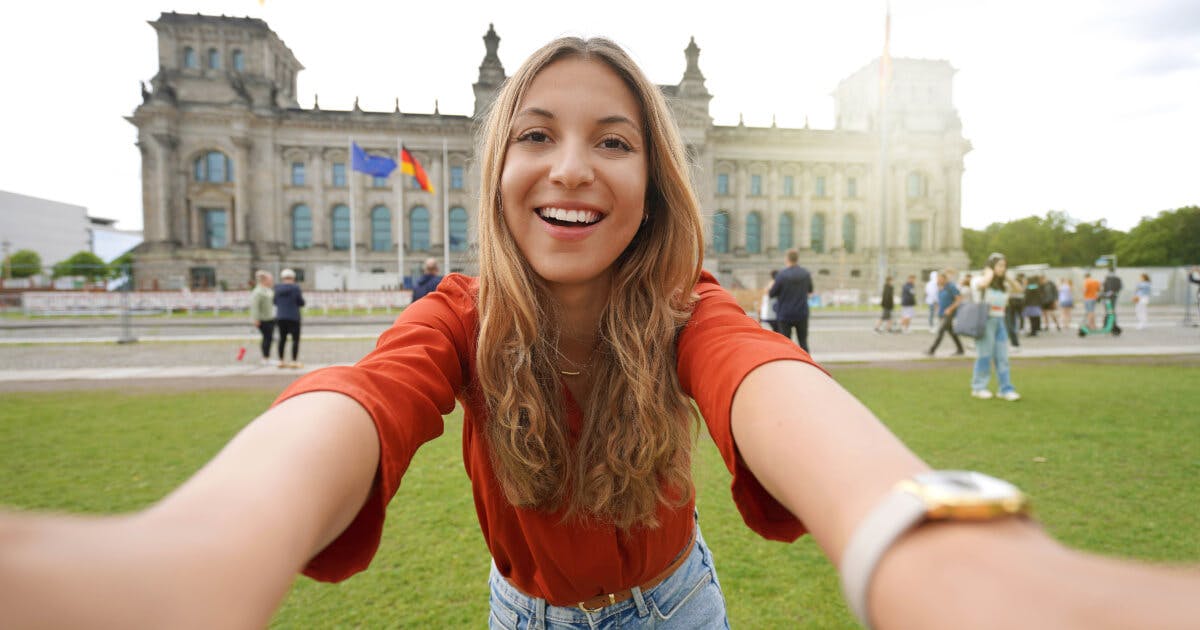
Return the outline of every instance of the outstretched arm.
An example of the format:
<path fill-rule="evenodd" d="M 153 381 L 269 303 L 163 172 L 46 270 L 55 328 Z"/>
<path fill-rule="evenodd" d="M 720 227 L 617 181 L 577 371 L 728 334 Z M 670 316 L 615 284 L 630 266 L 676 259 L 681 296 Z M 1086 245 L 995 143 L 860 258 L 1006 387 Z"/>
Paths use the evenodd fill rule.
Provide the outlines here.
<path fill-rule="evenodd" d="M 0 513 L 0 627 L 179 628 L 260 628 L 266 626 L 299 570 L 350 523 L 370 492 L 378 463 L 379 441 L 370 416 L 357 402 L 339 393 L 319 392 L 296 396 L 269 410 L 241 431 L 218 455 L 187 482 L 156 505 L 136 514 L 110 517 L 45 516 Z"/>
<path fill-rule="evenodd" d="M 1200 574 L 1105 558 L 1073 551 L 1056 543 L 1031 522 L 1013 519 L 984 523 L 927 524 L 900 538 L 880 562 L 868 598 L 870 616 L 876 628 L 1190 628 L 1200 616 Z M 759 366 L 744 379 L 733 400 L 732 427 L 741 456 L 763 486 L 806 525 L 825 553 L 840 567 L 843 552 L 857 524 L 897 481 L 928 468 L 857 400 L 814 366 L 795 361 L 778 361 Z"/>

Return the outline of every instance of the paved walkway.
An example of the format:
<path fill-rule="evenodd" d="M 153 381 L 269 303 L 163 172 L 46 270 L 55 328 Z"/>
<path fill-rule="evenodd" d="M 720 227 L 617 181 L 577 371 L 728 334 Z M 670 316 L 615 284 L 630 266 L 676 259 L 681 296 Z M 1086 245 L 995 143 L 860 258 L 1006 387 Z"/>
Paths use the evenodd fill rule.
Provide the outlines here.
<path fill-rule="evenodd" d="M 373 349 L 375 338 L 391 323 L 391 316 L 305 320 L 300 358 L 306 365 L 301 370 L 285 369 L 260 364 L 258 338 L 245 321 L 231 320 L 216 322 L 206 318 L 171 321 L 138 321 L 133 333 L 140 339 L 137 343 L 116 344 L 120 329 L 115 321 L 78 319 L 40 323 L 21 320 L 0 322 L 0 383 L 72 381 L 145 382 L 155 379 L 286 379 L 327 365 L 349 365 Z M 1119 337 L 1108 335 L 1079 338 L 1074 330 L 1046 332 L 1035 338 L 1021 337 L 1021 348 L 1012 356 L 1020 360 L 1038 358 L 1200 355 L 1200 329 L 1184 324 L 1182 307 L 1159 307 L 1151 313 L 1151 325 L 1142 331 L 1134 329 L 1132 312 L 1120 314 L 1127 330 Z M 824 364 L 938 362 L 968 362 L 974 359 L 970 341 L 966 356 L 950 356 L 955 349 L 949 338 L 944 339 L 935 358 L 923 355 L 933 338 L 925 327 L 914 326 L 909 334 L 873 334 L 874 315 L 865 313 L 822 313 L 811 321 L 810 342 L 814 358 Z M 236 358 L 243 347 L 246 351 L 242 360 Z"/>

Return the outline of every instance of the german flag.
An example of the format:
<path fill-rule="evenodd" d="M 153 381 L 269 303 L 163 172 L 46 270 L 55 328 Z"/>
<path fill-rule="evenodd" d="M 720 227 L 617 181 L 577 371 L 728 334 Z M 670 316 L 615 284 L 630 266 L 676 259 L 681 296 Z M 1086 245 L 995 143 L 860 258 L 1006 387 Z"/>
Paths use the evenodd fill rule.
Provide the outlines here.
<path fill-rule="evenodd" d="M 400 171 L 405 174 L 413 176 L 422 189 L 429 193 L 433 193 L 434 189 L 424 169 L 405 147 L 401 151 Z"/>

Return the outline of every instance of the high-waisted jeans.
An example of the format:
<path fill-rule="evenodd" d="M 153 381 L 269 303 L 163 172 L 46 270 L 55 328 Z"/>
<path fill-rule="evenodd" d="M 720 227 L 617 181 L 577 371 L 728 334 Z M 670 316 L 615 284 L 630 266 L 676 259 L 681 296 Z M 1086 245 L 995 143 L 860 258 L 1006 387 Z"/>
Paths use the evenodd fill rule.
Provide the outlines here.
<path fill-rule="evenodd" d="M 972 381 L 972 390 L 977 391 L 987 389 L 990 379 L 993 362 L 999 384 L 999 392 L 1003 394 L 1015 390 L 1010 377 L 1007 342 L 1008 340 L 1006 327 L 1002 317 L 989 317 L 986 323 L 984 334 L 976 343 L 977 358 L 974 365 Z"/>
<path fill-rule="evenodd" d="M 499 574 L 493 563 L 489 580 L 491 592 L 488 626 L 490 630 L 576 630 L 591 629 L 725 630 L 729 628 L 723 595 L 713 564 L 712 556 L 697 526 L 696 540 L 687 560 L 664 581 L 644 592 L 635 586 L 632 599 L 608 606 L 594 613 L 586 612 L 577 607 L 552 606 L 543 599 L 531 597 L 521 592 Z"/>

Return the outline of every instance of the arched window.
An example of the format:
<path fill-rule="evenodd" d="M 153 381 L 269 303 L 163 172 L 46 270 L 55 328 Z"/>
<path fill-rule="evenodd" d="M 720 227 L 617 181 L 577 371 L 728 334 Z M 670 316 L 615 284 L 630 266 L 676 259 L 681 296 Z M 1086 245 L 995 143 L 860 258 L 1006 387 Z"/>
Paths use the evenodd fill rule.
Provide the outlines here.
<path fill-rule="evenodd" d="M 813 215 L 811 223 L 811 232 L 810 247 L 813 252 L 818 253 L 824 253 L 825 249 L 825 215 L 818 213 Z"/>
<path fill-rule="evenodd" d="M 718 211 L 713 217 L 712 248 L 715 253 L 728 253 L 729 249 L 729 214 L 725 211 Z"/>
<path fill-rule="evenodd" d="M 372 208 L 370 215 L 371 223 L 371 235 L 372 251 L 388 251 L 392 248 L 391 227 L 391 217 L 390 210 L 386 207 L 382 205 L 378 205 Z"/>
<path fill-rule="evenodd" d="M 747 217 L 746 224 L 746 249 L 747 253 L 755 254 L 760 253 L 762 249 L 761 236 L 761 220 L 759 212 L 750 212 Z"/>
<path fill-rule="evenodd" d="M 415 251 L 429 250 L 430 244 L 430 215 L 427 209 L 422 206 L 416 206 L 410 213 L 410 217 L 408 234 L 409 238 L 409 249 Z"/>
<path fill-rule="evenodd" d="M 782 213 L 779 219 L 779 250 L 784 251 L 791 249 L 794 245 L 794 220 L 791 213 Z"/>
<path fill-rule="evenodd" d="M 351 241 L 350 222 L 350 209 L 345 204 L 337 204 L 333 209 L 331 214 L 332 236 L 331 245 L 333 250 L 349 250 Z"/>
<path fill-rule="evenodd" d="M 292 248 L 297 250 L 302 249 L 308 249 L 312 244 L 312 214 L 310 208 L 304 204 L 298 204 L 292 208 Z"/>
<path fill-rule="evenodd" d="M 449 247 L 451 251 L 466 251 L 468 243 L 468 218 L 467 211 L 461 207 L 455 207 L 450 209 L 449 214 Z"/>
<path fill-rule="evenodd" d="M 196 53 L 192 47 L 185 47 L 183 53 L 183 64 L 185 68 L 198 68 L 198 63 Z"/>
<path fill-rule="evenodd" d="M 231 57 L 233 69 L 239 72 L 243 72 L 245 69 L 244 55 L 240 49 L 235 49 L 232 53 Z"/>
<path fill-rule="evenodd" d="M 856 217 L 852 214 L 847 214 L 843 216 L 842 229 L 842 233 L 843 247 L 847 253 L 854 253 L 856 248 Z"/>
<path fill-rule="evenodd" d="M 220 183 L 233 181 L 233 164 L 226 155 L 218 151 L 209 151 L 196 158 L 194 165 L 194 181 L 203 182 Z"/>
<path fill-rule="evenodd" d="M 220 69 L 220 54 L 218 50 L 214 48 L 209 48 L 207 55 L 207 67 L 210 69 Z"/>

